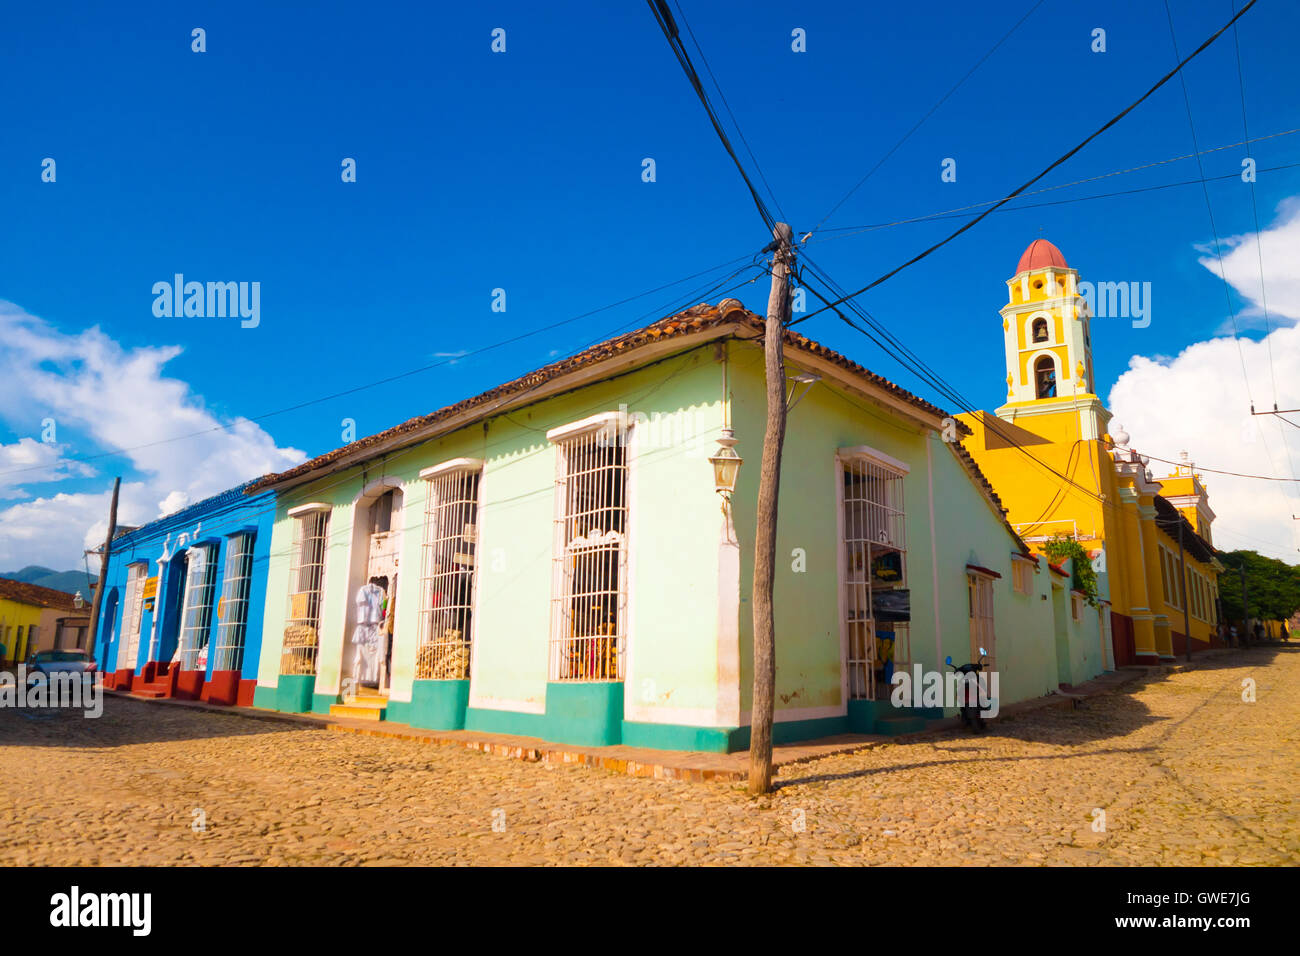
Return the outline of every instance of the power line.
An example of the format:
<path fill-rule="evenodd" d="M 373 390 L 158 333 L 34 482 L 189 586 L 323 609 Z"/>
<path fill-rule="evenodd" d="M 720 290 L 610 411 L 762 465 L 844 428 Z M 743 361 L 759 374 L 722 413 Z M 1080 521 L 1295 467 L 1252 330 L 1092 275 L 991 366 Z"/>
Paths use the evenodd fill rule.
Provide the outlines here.
<path fill-rule="evenodd" d="M 778 199 L 767 180 L 759 162 L 748 142 L 729 104 L 724 92 L 713 73 L 706 55 L 697 40 L 687 20 L 678 0 L 674 0 L 679 14 L 709 76 L 722 101 L 724 107 L 753 164 L 757 173 L 783 220 L 786 218 Z"/>
<path fill-rule="evenodd" d="M 1279 482 L 1295 482 L 1296 478 L 1257 475 L 1210 468 L 1195 464 L 1195 470 L 1197 471 L 1242 478 Z M 1143 454 L 1146 458 L 1168 464 L 1177 465 L 1184 465 L 1188 462 L 1170 460 L 1151 455 Z"/>
<path fill-rule="evenodd" d="M 1205 182 L 1235 179 L 1240 175 L 1235 172 L 1219 176 L 1153 185 L 1065 199 L 1020 204 L 1001 207 L 997 212 L 1012 212 L 1143 193 L 1185 186 L 1198 185 Z M 962 218 L 959 214 L 937 213 L 930 215 L 860 227 L 856 231 L 812 240 L 813 243 L 822 243 L 856 236 L 864 233 L 906 224 Z M 1262 168 L 1257 172 L 1272 172 L 1300 167 L 1300 162 Z"/>
<path fill-rule="evenodd" d="M 895 153 L 992 55 L 1042 4 L 1044 0 L 1037 1 L 924 115 L 907 131 L 829 211 L 807 235 L 814 233 Z"/>
<path fill-rule="evenodd" d="M 241 416 L 234 421 L 193 432 L 86 456 L 71 456 L 59 459 L 68 462 L 85 462 L 122 455 L 135 451 L 229 430 L 245 422 L 260 422 L 276 416 L 332 400 L 445 366 L 469 357 L 482 354 L 589 317 L 683 283 L 742 261 L 754 259 L 753 254 L 747 254 L 693 274 L 566 319 L 545 325 L 509 338 L 422 366 L 366 383 L 254 416 Z M 0 472 L 0 476 L 43 470 L 49 465 L 38 465 Z"/>
<path fill-rule="evenodd" d="M 868 311 L 850 298 L 842 303 L 859 315 L 868 326 L 891 344 L 887 345 L 869 331 L 846 317 L 834 304 L 828 305 L 845 324 L 867 337 L 920 378 L 966 413 L 978 410 L 949 383 L 895 337 Z M 1010 435 L 986 419 L 984 423 L 985 427 L 1001 437 L 1036 465 L 1077 490 L 1107 506 L 1114 506 L 1101 496 L 1070 478 L 1030 452 Z M 838 287 L 831 278 L 805 255 L 804 260 L 820 281 L 824 283 L 833 295 L 839 294 Z M 819 292 L 807 286 L 818 298 L 827 301 Z"/>
<path fill-rule="evenodd" d="M 824 230 L 822 237 L 812 239 L 807 245 L 824 243 L 896 226 L 949 219 L 964 218 L 960 214 L 973 209 L 995 204 L 998 200 L 988 200 L 927 214 L 877 223 L 870 223 Z M 998 212 L 1015 211 L 1160 190 L 1201 183 L 1200 178 L 1075 197 L 1059 200 L 1003 206 Z M 1035 196 L 1115 176 L 1143 170 L 1189 158 L 1196 154 L 1187 154 L 1173 158 L 1031 191 L 1022 195 Z M 1289 163 L 1260 169 L 1256 172 L 1272 172 L 1296 167 L 1299 163 Z M 1206 181 L 1217 181 L 1237 178 L 1239 174 L 1235 172 L 1219 176 L 1207 177 Z M 1251 142 L 1300 132 L 1298 128 L 1255 139 Z M 1244 144 L 1240 142 L 1202 151 L 1204 154 Z"/>
<path fill-rule="evenodd" d="M 1254 404 L 1249 377 L 1244 360 L 1244 354 L 1238 334 L 1237 319 L 1226 274 L 1218 235 L 1202 161 L 1198 149 L 1196 132 L 1185 77 L 1180 71 L 1179 78 L 1185 104 L 1192 144 L 1196 157 L 1200 181 L 1215 244 L 1215 251 L 1227 304 L 1233 328 L 1233 336 L 1237 349 L 1250 403 L 1253 409 Z M 1171 39 L 1176 59 L 1179 55 L 1171 9 L 1168 0 L 1164 0 Z"/>
<path fill-rule="evenodd" d="M 675 21 L 665 0 L 647 0 L 679 63 L 705 109 L 716 133 L 744 180 L 754 202 L 770 233 L 775 227 L 775 221 L 743 166 L 719 120 L 681 38 Z"/>
<path fill-rule="evenodd" d="M 1274 413 L 1278 407 L 1277 384 L 1271 337 L 1271 322 L 1267 302 L 1266 278 L 1262 256 L 1262 235 L 1259 219 L 1255 185 L 1257 170 L 1252 169 L 1249 185 L 1252 212 L 1255 229 L 1255 240 L 1261 292 L 1261 301 L 1266 327 L 1264 341 L 1268 354 Z M 1237 68 L 1244 137 L 1249 140 L 1248 112 L 1244 84 L 1244 72 L 1240 48 L 1238 27 L 1234 24 L 1233 33 L 1235 60 Z M 1298 474 L 1287 434 L 1280 424 L 1279 429 L 1287 461 L 1293 478 Z M 1248 142 L 1246 151 L 1250 165 L 1254 166 L 1253 154 Z M 1300 428 L 1300 425 L 1280 415 L 1275 416 L 1287 424 Z M 1292 527 L 1294 540 L 1300 543 L 1300 528 Z M 1232 0 L 1235 11 L 1236 0 Z"/>
<path fill-rule="evenodd" d="M 1232 25 L 1254 6 L 1257 0 L 1250 0 L 1243 9 L 1132 103 L 1039 173 L 1002 199 L 996 204 L 973 218 L 945 238 L 858 290 L 804 317 L 802 321 L 848 299 L 853 298 L 881 284 L 900 272 L 925 258 L 977 224 L 998 208 L 1017 196 L 1075 155 L 1096 138 L 1116 124 L 1152 95 L 1175 75 L 1179 74 L 1183 67 L 1207 48 Z"/>

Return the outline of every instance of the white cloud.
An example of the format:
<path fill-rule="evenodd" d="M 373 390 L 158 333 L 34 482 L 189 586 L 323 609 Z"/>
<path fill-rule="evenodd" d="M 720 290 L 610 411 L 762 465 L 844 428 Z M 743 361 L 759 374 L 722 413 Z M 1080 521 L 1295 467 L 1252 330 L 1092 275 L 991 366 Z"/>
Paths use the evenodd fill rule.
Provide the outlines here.
<path fill-rule="evenodd" d="M 280 447 L 260 426 L 247 420 L 223 421 L 210 412 L 188 383 L 163 375 L 164 366 L 182 351 L 176 346 L 125 348 L 96 327 L 70 335 L 0 300 L 0 363 L 7 373 L 0 377 L 0 417 L 21 433 L 46 418 L 54 419 L 60 439 L 84 435 L 80 455 L 123 449 L 122 455 L 96 460 L 97 468 L 62 457 L 68 446 L 50 446 L 28 438 L 0 448 L 0 496 L 29 498 L 0 512 L 0 570 L 38 563 L 61 570 L 82 565 L 81 549 L 103 542 L 110 492 L 45 494 L 32 491 L 30 486 L 60 478 L 125 473 L 119 509 L 119 523 L 137 525 L 265 473 L 290 467 L 306 459 L 301 450 Z"/>
<path fill-rule="evenodd" d="M 72 477 L 88 477 L 94 475 L 94 469 L 86 463 L 63 460 L 61 456 L 64 446 L 53 443 L 41 442 L 29 437 L 24 437 L 12 444 L 0 444 L 0 499 L 27 498 L 28 494 L 21 486 L 34 483 L 59 481 Z"/>
<path fill-rule="evenodd" d="M 1136 355 L 1110 392 L 1109 407 L 1130 434 L 1132 446 L 1144 454 L 1175 460 L 1184 449 L 1200 466 L 1244 474 L 1291 478 L 1300 475 L 1300 429 L 1271 416 L 1250 414 L 1252 394 L 1257 412 L 1272 409 L 1275 396 L 1279 408 L 1300 408 L 1300 327 L 1291 323 L 1300 316 L 1300 210 L 1300 202 L 1290 201 L 1281 205 L 1278 222 L 1262 233 L 1267 296 L 1273 331 L 1263 339 L 1221 337 L 1191 345 L 1172 359 L 1154 360 Z M 1300 523 L 1291 519 L 1300 512 L 1300 483 L 1257 480 L 1202 472 L 1216 520 L 1212 530 L 1215 545 L 1225 550 L 1250 549 L 1295 564 L 1300 563 Z M 1224 271 L 1237 292 L 1254 304 L 1261 303 L 1259 268 L 1254 235 L 1232 238 L 1232 251 L 1224 256 Z M 1219 276 L 1217 256 L 1201 257 L 1201 264 Z M 1173 467 L 1153 460 L 1150 467 L 1155 476 L 1169 473 Z M 1300 414 L 1285 416 L 1300 424 Z"/>
<path fill-rule="evenodd" d="M 1275 223 L 1260 232 L 1258 245 L 1254 233 L 1224 238 L 1219 245 L 1224 258 L 1222 271 L 1212 244 L 1195 247 L 1204 254 L 1197 261 L 1217 276 L 1225 276 L 1240 295 L 1250 303 L 1237 317 L 1241 328 L 1264 328 L 1263 307 L 1266 299 L 1270 319 L 1294 321 L 1300 319 L 1300 270 L 1295 266 L 1300 260 L 1300 197 L 1293 197 L 1279 204 Z M 1260 276 L 1261 255 L 1267 283 L 1261 289 Z M 1225 320 L 1224 334 L 1230 334 L 1230 320 Z"/>

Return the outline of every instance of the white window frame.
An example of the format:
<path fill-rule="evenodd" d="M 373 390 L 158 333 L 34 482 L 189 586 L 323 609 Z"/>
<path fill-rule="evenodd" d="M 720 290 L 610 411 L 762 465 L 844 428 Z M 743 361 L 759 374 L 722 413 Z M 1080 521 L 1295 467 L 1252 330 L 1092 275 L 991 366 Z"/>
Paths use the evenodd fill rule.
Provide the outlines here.
<path fill-rule="evenodd" d="M 415 680 L 462 680 L 470 677 L 473 629 L 477 608 L 478 548 L 484 461 L 473 458 L 459 458 L 421 471 L 418 476 L 426 482 L 425 522 L 422 540 L 420 606 Z"/>
<path fill-rule="evenodd" d="M 878 633 L 887 630 L 895 635 L 891 655 L 896 669 L 910 666 L 910 622 L 888 622 L 888 629 L 874 619 L 875 592 L 908 588 L 904 480 L 911 468 L 904 462 L 866 445 L 838 448 L 835 458 L 836 503 L 839 538 L 837 544 L 842 560 L 841 613 L 842 642 L 849 699 L 875 699 L 877 691 L 876 669 L 885 665 L 880 659 L 882 650 Z M 873 569 L 876 558 L 872 548 L 879 546 L 882 556 L 894 551 L 900 556 L 897 582 L 876 581 Z M 882 492 L 878 499 L 846 496 L 846 475 L 877 483 Z"/>
<path fill-rule="evenodd" d="M 213 671 L 242 671 L 255 542 L 255 532 L 243 531 L 229 536 L 224 567 L 217 641 L 213 657 Z"/>
<path fill-rule="evenodd" d="M 547 438 L 555 445 L 556 469 L 551 630 L 548 676 L 554 682 L 622 681 L 625 676 L 628 637 L 629 487 L 630 428 L 622 412 L 607 412 L 548 431 Z M 613 586 L 584 591 L 575 590 L 578 569 L 586 563 L 593 584 L 607 584 L 608 561 L 613 561 Z M 578 480 L 590 474 L 595 497 L 577 505 Z M 571 466 L 578 456 L 589 456 L 597 462 L 587 470 L 570 474 Z M 593 602 L 585 617 L 573 615 L 574 605 L 585 597 Z M 610 461 L 598 461 L 601 450 L 616 449 Z M 599 526 L 607 521 L 622 528 Z"/>
<path fill-rule="evenodd" d="M 129 563 L 126 596 L 123 611 L 123 627 L 119 639 L 117 669 L 121 670 L 130 669 L 134 671 L 139 650 L 139 644 L 143 612 L 143 593 L 149 567 L 145 561 Z"/>
<path fill-rule="evenodd" d="M 322 503 L 313 503 L 289 509 L 288 515 L 295 520 L 293 542 L 290 557 L 286 618 L 286 632 L 290 626 L 307 626 L 314 632 L 307 643 L 282 646 L 280 675 L 316 675 L 320 642 L 320 625 L 322 618 L 326 564 L 329 547 L 329 529 L 332 507 Z M 303 602 L 306 606 L 302 616 L 294 616 L 294 598 L 299 594 L 307 595 Z M 304 574 L 309 586 L 302 588 Z"/>
<path fill-rule="evenodd" d="M 215 543 L 202 543 L 190 546 L 186 552 L 186 568 L 185 591 L 183 598 L 178 646 L 179 668 L 184 671 L 206 670 L 206 651 L 209 639 L 215 588 L 217 547 Z"/>
<path fill-rule="evenodd" d="M 1072 620 L 1076 623 L 1080 623 L 1082 620 L 1084 600 L 1084 596 L 1076 591 L 1070 591 L 1071 601 L 1071 614 Z"/>

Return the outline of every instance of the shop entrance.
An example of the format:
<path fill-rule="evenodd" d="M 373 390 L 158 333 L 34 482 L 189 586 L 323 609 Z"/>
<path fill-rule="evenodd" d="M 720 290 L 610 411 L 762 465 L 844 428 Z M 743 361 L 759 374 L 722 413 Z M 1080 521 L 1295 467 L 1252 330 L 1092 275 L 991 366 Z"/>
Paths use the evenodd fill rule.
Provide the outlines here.
<path fill-rule="evenodd" d="M 348 597 L 348 621 L 341 665 L 342 687 L 344 697 L 386 696 L 390 682 L 400 549 L 403 494 L 399 487 L 382 480 L 368 487 L 356 500 L 354 512 Z"/>

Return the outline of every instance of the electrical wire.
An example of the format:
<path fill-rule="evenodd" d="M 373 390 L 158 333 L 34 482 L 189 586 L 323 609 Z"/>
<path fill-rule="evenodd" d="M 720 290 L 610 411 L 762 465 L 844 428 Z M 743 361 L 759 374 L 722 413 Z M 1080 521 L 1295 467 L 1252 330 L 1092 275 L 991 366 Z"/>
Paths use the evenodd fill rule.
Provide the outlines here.
<path fill-rule="evenodd" d="M 746 254 L 677 280 L 563 320 L 545 325 L 509 338 L 422 366 L 323 396 L 253 416 L 241 416 L 231 422 L 189 433 L 85 456 L 69 456 L 59 460 L 70 462 L 86 462 L 124 455 L 131 452 L 229 430 L 247 422 L 261 422 L 273 417 L 370 389 L 479 355 L 598 314 L 745 260 L 753 260 L 753 254 Z M 0 472 L 0 476 L 43 470 L 48 465 L 37 465 Z"/>
<path fill-rule="evenodd" d="M 807 235 L 811 235 L 821 229 L 824 224 L 929 118 L 996 52 L 1042 4 L 1045 0 L 1038 0 L 1034 4 L 931 108 L 908 130 L 830 210 Z"/>
<path fill-rule="evenodd" d="M 801 321 L 870 290 L 927 257 L 976 225 L 994 211 L 1025 191 L 1067 161 L 1095 139 L 1119 122 L 1182 70 L 1184 66 L 1206 49 L 1256 4 L 1259 0 L 1250 0 L 1242 10 L 1161 78 L 1144 93 L 1074 147 L 1054 161 L 1042 171 L 1013 191 L 993 206 L 976 216 L 949 235 L 865 286 L 804 317 Z"/>
<path fill-rule="evenodd" d="M 678 10 L 678 14 L 688 33 L 712 82 L 733 125 L 752 162 L 757 173 L 783 220 L 786 219 L 784 212 L 761 167 L 731 108 L 724 92 L 713 73 L 706 55 L 698 42 L 678 0 L 673 0 Z"/>
<path fill-rule="evenodd" d="M 1193 179 L 1129 189 L 1033 203 L 1022 203 L 1001 207 L 997 212 L 1011 212 L 1097 200 L 1157 191 L 1202 183 L 1202 179 Z M 902 225 L 963 218 L 960 214 L 963 210 L 989 204 L 981 203 L 973 206 L 887 222 L 857 226 L 850 231 L 834 235 L 827 235 L 811 240 L 809 245 L 829 242 Z M 1262 168 L 1256 172 L 1273 172 L 1300 167 L 1298 162 Z M 1236 179 L 1239 174 L 1234 172 L 1218 176 L 1208 177 L 1203 182 Z M 1078 184 L 1072 183 L 1036 191 L 1040 193 Z"/>
<path fill-rule="evenodd" d="M 705 109 L 710 121 L 724 148 L 740 173 L 770 234 L 774 231 L 776 221 L 758 192 L 740 160 L 720 122 L 701 80 L 681 39 L 678 28 L 665 0 L 647 0 L 679 63 Z"/>

